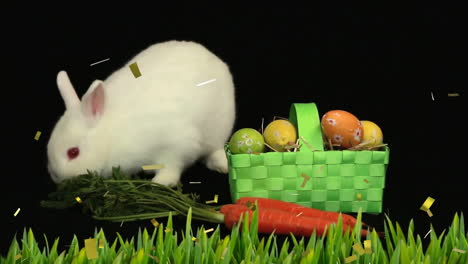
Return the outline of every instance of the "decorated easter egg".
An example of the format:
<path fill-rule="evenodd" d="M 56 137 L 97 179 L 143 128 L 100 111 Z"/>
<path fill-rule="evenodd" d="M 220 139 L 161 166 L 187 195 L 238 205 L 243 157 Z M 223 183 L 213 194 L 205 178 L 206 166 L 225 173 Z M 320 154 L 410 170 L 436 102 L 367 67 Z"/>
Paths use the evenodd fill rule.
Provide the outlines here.
<path fill-rule="evenodd" d="M 361 123 L 357 117 L 350 113 L 346 111 L 340 110 L 332 110 L 323 115 L 321 120 L 321 124 L 323 132 L 327 139 L 331 140 L 332 144 L 336 144 L 345 149 L 352 147 L 360 143 L 362 139 L 362 127 Z"/>
<path fill-rule="evenodd" d="M 382 131 L 378 125 L 373 122 L 365 120 L 362 120 L 361 123 L 363 131 L 362 140 L 362 142 L 369 142 L 370 146 L 375 146 L 383 143 L 383 135 Z"/>
<path fill-rule="evenodd" d="M 254 129 L 250 128 L 244 128 L 235 132 L 231 137 L 229 144 L 230 151 L 234 154 L 250 154 L 255 152 L 260 153 L 264 152 L 264 139 L 260 132 Z"/>
<path fill-rule="evenodd" d="M 267 125 L 264 131 L 263 135 L 266 143 L 277 151 L 282 152 L 286 151 L 285 147 L 291 143 L 295 143 L 297 139 L 297 134 L 295 126 L 287 120 L 275 120 Z"/>

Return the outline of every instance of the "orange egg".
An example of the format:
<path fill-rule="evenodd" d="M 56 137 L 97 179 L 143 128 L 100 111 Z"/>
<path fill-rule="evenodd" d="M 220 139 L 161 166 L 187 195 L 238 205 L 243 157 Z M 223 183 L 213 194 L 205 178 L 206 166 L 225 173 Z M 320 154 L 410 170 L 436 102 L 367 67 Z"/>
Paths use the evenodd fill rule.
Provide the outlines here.
<path fill-rule="evenodd" d="M 362 125 L 357 117 L 350 113 L 346 111 L 340 110 L 332 110 L 323 115 L 321 122 L 323 132 L 327 139 L 331 139 L 332 144 L 338 144 L 342 147 L 346 149 L 356 145 L 360 143 L 362 139 L 362 132 L 363 130 Z"/>

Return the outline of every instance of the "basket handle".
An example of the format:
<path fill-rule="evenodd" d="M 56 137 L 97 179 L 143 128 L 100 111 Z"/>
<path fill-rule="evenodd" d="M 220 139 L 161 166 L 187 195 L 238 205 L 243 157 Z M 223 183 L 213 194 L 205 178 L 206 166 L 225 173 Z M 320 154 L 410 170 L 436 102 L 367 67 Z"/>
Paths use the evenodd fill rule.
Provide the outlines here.
<path fill-rule="evenodd" d="M 302 136 L 311 146 L 313 150 L 323 151 L 324 149 L 323 139 L 322 135 L 321 124 L 317 107 L 315 103 L 295 103 L 291 105 L 289 116 L 289 121 L 294 125 L 295 125 L 298 131 L 298 135 L 299 139 Z M 312 151 L 308 146 L 302 146 L 299 151 L 309 152 Z"/>

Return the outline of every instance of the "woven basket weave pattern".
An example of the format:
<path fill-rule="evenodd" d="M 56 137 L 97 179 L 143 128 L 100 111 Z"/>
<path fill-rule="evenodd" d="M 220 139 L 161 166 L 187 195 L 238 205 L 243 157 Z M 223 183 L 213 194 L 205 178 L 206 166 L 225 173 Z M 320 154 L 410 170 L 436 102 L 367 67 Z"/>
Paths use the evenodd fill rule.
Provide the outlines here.
<path fill-rule="evenodd" d="M 229 158 L 231 194 L 234 200 L 244 196 L 266 197 L 300 204 L 306 206 L 329 211 L 357 212 L 360 206 L 364 212 L 381 212 L 386 167 L 388 163 L 389 151 L 333 151 L 266 153 L 260 155 L 250 154 L 243 154 L 231 155 L 226 148 Z M 306 181 L 302 174 L 307 175 L 310 179 Z M 357 198 L 359 193 L 361 197 L 361 201 Z"/>

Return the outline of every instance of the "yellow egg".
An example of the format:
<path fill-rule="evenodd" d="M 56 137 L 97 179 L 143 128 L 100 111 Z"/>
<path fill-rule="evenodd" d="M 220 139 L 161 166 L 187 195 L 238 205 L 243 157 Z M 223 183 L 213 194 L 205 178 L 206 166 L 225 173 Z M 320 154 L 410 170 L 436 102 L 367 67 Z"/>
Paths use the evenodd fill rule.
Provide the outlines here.
<path fill-rule="evenodd" d="M 375 146 L 383 143 L 383 135 L 382 131 L 378 125 L 373 122 L 364 120 L 360 121 L 362 125 L 363 129 L 363 138 L 362 142 L 363 142 L 367 141 L 372 143 L 370 143 L 371 146 Z"/>
<path fill-rule="evenodd" d="M 297 139 L 297 135 L 296 128 L 289 121 L 285 120 L 275 120 L 269 124 L 265 129 L 263 134 L 264 136 L 265 142 L 276 150 L 282 152 L 286 151 L 285 147 L 291 142 L 295 143 Z"/>

